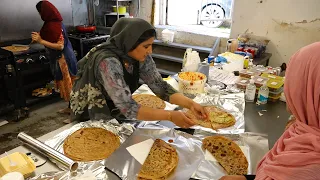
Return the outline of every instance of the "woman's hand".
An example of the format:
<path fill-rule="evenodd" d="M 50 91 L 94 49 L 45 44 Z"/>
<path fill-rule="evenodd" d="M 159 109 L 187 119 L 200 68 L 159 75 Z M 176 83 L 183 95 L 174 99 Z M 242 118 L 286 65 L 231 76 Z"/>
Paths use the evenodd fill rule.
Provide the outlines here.
<path fill-rule="evenodd" d="M 189 108 L 197 118 L 204 119 L 208 118 L 208 113 L 205 109 L 204 107 L 197 103 L 192 101 L 192 102 Z"/>
<path fill-rule="evenodd" d="M 219 179 L 220 180 L 246 180 L 246 177 L 245 176 L 237 175 L 226 175 L 228 176 L 224 176 Z"/>
<path fill-rule="evenodd" d="M 171 111 L 171 117 L 170 119 L 173 123 L 182 128 L 188 128 L 196 124 L 195 123 L 195 122 L 190 119 L 185 113 L 177 111 Z"/>
<path fill-rule="evenodd" d="M 36 42 L 41 44 L 42 39 L 39 33 L 37 32 L 32 32 L 31 38 L 32 36 L 32 42 Z"/>

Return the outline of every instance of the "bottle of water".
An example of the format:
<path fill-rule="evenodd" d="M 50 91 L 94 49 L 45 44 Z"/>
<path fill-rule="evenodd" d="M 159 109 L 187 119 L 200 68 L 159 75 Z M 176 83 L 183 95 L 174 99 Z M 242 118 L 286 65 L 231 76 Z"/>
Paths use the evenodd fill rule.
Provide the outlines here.
<path fill-rule="evenodd" d="M 262 104 L 266 104 L 268 100 L 269 92 L 269 90 L 267 86 L 267 85 L 266 81 L 263 85 L 263 86 L 260 87 L 258 95 L 258 103 Z"/>
<path fill-rule="evenodd" d="M 256 91 L 256 87 L 254 83 L 254 80 L 252 79 L 250 79 L 250 83 L 246 86 L 245 96 L 245 100 L 248 102 L 254 102 Z"/>

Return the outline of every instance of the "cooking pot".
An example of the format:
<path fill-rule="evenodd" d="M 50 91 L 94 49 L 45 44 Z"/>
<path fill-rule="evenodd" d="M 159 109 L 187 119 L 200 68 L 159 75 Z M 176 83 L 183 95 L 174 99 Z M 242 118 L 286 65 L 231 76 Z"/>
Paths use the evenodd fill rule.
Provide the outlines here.
<path fill-rule="evenodd" d="M 76 30 L 79 32 L 86 33 L 90 33 L 95 31 L 96 30 L 96 26 L 86 25 L 78 25 L 80 26 L 76 26 Z"/>

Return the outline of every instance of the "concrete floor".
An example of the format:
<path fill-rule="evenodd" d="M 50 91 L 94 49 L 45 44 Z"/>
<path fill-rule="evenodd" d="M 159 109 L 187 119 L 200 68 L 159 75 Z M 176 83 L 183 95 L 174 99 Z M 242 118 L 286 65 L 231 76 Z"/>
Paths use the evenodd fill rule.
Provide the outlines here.
<path fill-rule="evenodd" d="M 64 126 L 63 120 L 67 119 L 69 117 L 66 115 L 62 115 L 57 113 L 57 111 L 63 108 L 67 107 L 68 104 L 58 98 L 45 101 L 30 107 L 30 113 L 29 118 L 23 120 L 18 122 L 11 122 L 7 124 L 0 127 L 0 154 L 1 154 L 16 147 L 21 145 L 21 143 L 16 137 L 19 132 L 24 132 L 33 137 L 37 138 L 52 131 Z"/>

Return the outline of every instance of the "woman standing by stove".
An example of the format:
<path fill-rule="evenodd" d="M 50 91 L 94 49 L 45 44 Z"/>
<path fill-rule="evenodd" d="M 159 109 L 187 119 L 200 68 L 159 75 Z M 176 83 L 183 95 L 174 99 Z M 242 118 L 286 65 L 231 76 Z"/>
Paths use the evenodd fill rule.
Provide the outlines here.
<path fill-rule="evenodd" d="M 67 36 L 66 30 L 62 22 L 63 20 L 61 15 L 57 9 L 54 5 L 47 1 L 41 1 L 37 3 L 36 7 L 44 23 L 40 31 L 40 33 L 36 32 L 32 32 L 32 41 L 39 43 L 45 46 L 47 50 L 50 61 L 50 65 L 51 71 L 54 77 L 56 89 L 60 90 L 60 95 L 65 101 L 70 102 L 70 94 L 75 76 L 77 72 L 77 68 L 76 65 L 77 61 L 71 44 Z M 58 111 L 62 113 L 70 114 L 70 107 Z"/>

